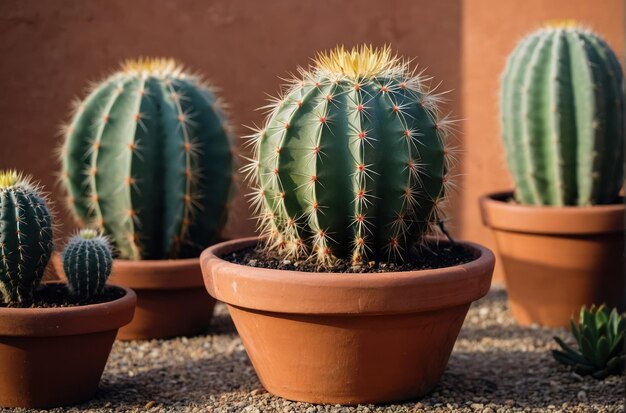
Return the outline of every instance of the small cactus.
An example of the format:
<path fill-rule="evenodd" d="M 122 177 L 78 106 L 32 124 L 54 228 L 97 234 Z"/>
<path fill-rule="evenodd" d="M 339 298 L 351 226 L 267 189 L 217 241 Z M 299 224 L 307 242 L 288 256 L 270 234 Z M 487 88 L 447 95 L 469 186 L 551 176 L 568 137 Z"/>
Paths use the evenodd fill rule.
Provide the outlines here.
<path fill-rule="evenodd" d="M 259 217 L 260 231 L 267 240 L 267 247 L 297 257 L 315 257 L 320 265 L 330 265 L 338 258 L 359 262 L 366 259 L 401 260 L 408 250 L 441 222 L 451 157 L 445 142 L 453 121 L 440 114 L 441 93 L 435 93 L 427 87 L 430 79 L 410 70 L 408 62 L 393 54 L 389 47 L 379 49 L 363 46 L 349 51 L 340 46 L 328 53 L 319 54 L 310 70 L 300 69 L 300 74 L 286 86 L 284 94 L 271 102 L 264 126 L 248 136 L 255 155 L 243 169 L 254 182 L 253 204 Z"/>
<path fill-rule="evenodd" d="M 108 240 L 97 231 L 92 229 L 82 229 L 79 233 L 71 238 L 63 253 L 63 266 L 68 282 L 68 288 L 73 295 L 85 298 L 101 295 L 112 268 L 112 260 L 111 247 Z"/>
<path fill-rule="evenodd" d="M 68 194 L 68 204 L 82 227 L 94 227 L 109 237 L 123 259 L 155 259 L 197 257 L 203 248 L 216 241 L 225 222 L 233 177 L 233 161 L 228 122 L 213 91 L 204 84 L 199 77 L 188 73 L 172 59 L 144 59 L 125 63 L 121 70 L 97 85 L 85 100 L 77 105 L 72 120 L 65 130 L 65 139 L 62 149 L 62 179 Z"/>
<path fill-rule="evenodd" d="M 603 39 L 589 30 L 578 28 L 571 22 L 541 29 L 524 38 L 509 57 L 502 77 L 500 103 L 503 140 L 507 155 L 507 161 L 516 185 L 516 199 L 523 204 L 560 206 L 569 205 L 587 206 L 617 202 L 623 179 L 624 117 L 625 111 L 624 76 L 618 58 Z"/>
<path fill-rule="evenodd" d="M 610 312 L 606 306 L 581 308 L 578 326 L 570 320 L 571 331 L 578 345 L 578 350 L 574 350 L 558 337 L 553 337 L 562 350 L 553 350 L 553 355 L 558 362 L 567 365 L 572 366 L 575 372 L 582 375 L 590 375 L 597 379 L 603 379 L 609 375 L 622 372 L 626 358 L 624 350 L 624 336 L 626 328 L 626 319 L 614 309 Z"/>
<path fill-rule="evenodd" d="M 34 292 L 44 274 L 45 269 L 53 252 L 53 238 L 52 217 L 44 197 L 37 186 L 31 183 L 31 180 L 14 171 L 0 171 L 0 293 L 2 300 L 6 305 L 15 306 L 27 306 L 32 303 Z"/>

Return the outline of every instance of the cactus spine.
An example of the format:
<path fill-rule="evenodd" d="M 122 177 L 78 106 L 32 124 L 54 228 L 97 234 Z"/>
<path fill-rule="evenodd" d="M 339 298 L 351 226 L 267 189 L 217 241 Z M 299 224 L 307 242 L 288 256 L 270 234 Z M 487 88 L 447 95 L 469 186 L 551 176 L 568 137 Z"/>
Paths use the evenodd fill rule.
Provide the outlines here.
<path fill-rule="evenodd" d="M 264 127 L 249 136 L 256 155 L 244 169 L 254 181 L 253 203 L 259 216 L 260 229 L 269 249 L 277 249 L 287 255 L 315 257 L 321 265 L 331 264 L 336 257 L 359 262 L 367 258 L 384 259 L 400 259 L 409 248 L 440 222 L 450 158 L 444 144 L 452 122 L 446 117 L 441 117 L 438 105 L 442 95 L 431 92 L 426 84 L 430 80 L 409 70 L 408 63 L 393 54 L 389 48 L 377 49 L 364 46 L 348 51 L 341 46 L 328 53 L 319 54 L 310 70 L 300 69 L 300 77 L 294 78 L 281 96 L 268 105 L 269 112 Z"/>
<path fill-rule="evenodd" d="M 85 100 L 79 104 L 67 129 L 62 151 L 63 181 L 68 193 L 69 205 L 82 226 L 94 227 L 110 237 L 123 259 L 152 259 L 196 257 L 204 247 L 215 241 L 225 221 L 233 174 L 229 126 L 215 94 L 196 76 L 188 74 L 172 60 L 150 59 L 126 62 L 121 70 L 97 85 Z"/>
<path fill-rule="evenodd" d="M 107 239 L 95 230 L 91 229 L 82 229 L 79 233 L 71 238 L 63 253 L 63 266 L 68 282 L 68 287 L 71 293 L 82 298 L 87 298 L 102 294 L 107 280 L 111 272 L 112 266 L 112 257 L 110 244 Z"/>
<path fill-rule="evenodd" d="M 53 241 L 52 218 L 45 201 L 38 187 L 34 185 L 26 178 L 14 171 L 0 171 L 0 293 L 4 303 L 13 306 L 27 306 L 32 303 L 34 290 L 38 285 L 43 275 L 53 250 Z"/>
<path fill-rule="evenodd" d="M 524 38 L 509 57 L 501 82 L 501 118 L 503 139 L 507 154 L 507 160 L 516 184 L 516 199 L 523 204 L 560 206 L 571 205 L 586 206 L 616 202 L 623 178 L 624 115 L 625 110 L 623 73 L 618 59 L 604 40 L 590 31 L 573 26 L 561 25 L 539 30 Z"/>

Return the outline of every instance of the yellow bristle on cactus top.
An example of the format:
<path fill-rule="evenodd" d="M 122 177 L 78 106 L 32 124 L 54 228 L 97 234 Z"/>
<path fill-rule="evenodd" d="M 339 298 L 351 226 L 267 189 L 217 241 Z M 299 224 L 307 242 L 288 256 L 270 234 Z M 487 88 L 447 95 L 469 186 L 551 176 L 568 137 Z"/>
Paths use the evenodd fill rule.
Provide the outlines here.
<path fill-rule="evenodd" d="M 14 170 L 6 170 L 4 171 L 0 171 L 0 189 L 7 188 L 13 186 L 18 183 L 21 179 L 21 174 Z"/>
<path fill-rule="evenodd" d="M 169 75 L 175 76 L 183 72 L 184 66 L 172 58 L 147 58 L 141 57 L 136 59 L 128 59 L 121 64 L 121 71 L 130 74 L 142 74 L 158 76 Z"/>
<path fill-rule="evenodd" d="M 547 28 L 556 29 L 562 29 L 573 28 L 581 26 L 577 20 L 573 19 L 553 19 L 545 22 L 543 27 Z"/>
<path fill-rule="evenodd" d="M 371 78 L 402 70 L 406 64 L 397 54 L 394 54 L 389 46 L 385 46 L 381 48 L 376 48 L 370 45 L 361 45 L 348 50 L 343 46 L 338 46 L 334 49 L 326 52 L 321 52 L 314 58 L 315 68 L 319 70 L 326 71 L 339 75 L 344 75 L 353 78 Z"/>

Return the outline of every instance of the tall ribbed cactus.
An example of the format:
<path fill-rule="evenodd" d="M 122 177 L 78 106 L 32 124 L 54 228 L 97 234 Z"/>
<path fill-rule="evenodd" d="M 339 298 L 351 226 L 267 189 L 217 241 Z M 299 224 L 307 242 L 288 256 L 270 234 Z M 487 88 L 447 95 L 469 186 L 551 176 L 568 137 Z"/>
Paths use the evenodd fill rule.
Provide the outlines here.
<path fill-rule="evenodd" d="M 355 263 L 366 259 L 401 259 L 403 254 L 428 231 L 440 223 L 449 159 L 444 143 L 451 121 L 440 115 L 438 105 L 442 95 L 430 92 L 426 84 L 429 80 L 410 71 L 408 63 L 393 55 L 388 47 L 379 50 L 365 46 L 347 51 L 341 46 L 329 53 L 319 54 L 309 71 L 300 68 L 300 77 L 293 79 L 283 95 L 271 102 L 264 127 L 250 136 L 256 154 L 244 170 L 254 177 L 255 187 L 253 202 L 259 215 L 262 235 L 268 238 L 268 247 L 277 249 L 288 255 L 316 257 L 320 264 L 331 264 L 335 258 L 352 259 Z"/>
<path fill-rule="evenodd" d="M 616 202 L 623 178 L 624 114 L 625 106 L 623 73 L 618 59 L 603 39 L 588 30 L 565 24 L 539 30 L 524 38 L 509 57 L 501 82 L 501 110 L 502 132 L 509 166 L 516 184 L 516 199 L 525 204 L 560 206 L 565 205 L 584 206 Z"/>
<path fill-rule="evenodd" d="M 111 272 L 112 266 L 112 260 L 111 247 L 107 238 L 103 236 L 95 230 L 91 229 L 82 229 L 79 233 L 73 236 L 64 250 L 63 255 L 63 268 L 67 277 L 69 290 L 75 295 L 85 298 L 102 294 L 107 280 Z"/>
<path fill-rule="evenodd" d="M 33 294 L 43 275 L 53 250 L 53 239 L 52 218 L 45 200 L 38 187 L 34 185 L 26 178 L 14 171 L 0 171 L 0 293 L 3 303 L 15 306 L 29 306 L 33 299 Z"/>
<path fill-rule="evenodd" d="M 70 206 L 82 226 L 96 227 L 110 237 L 123 259 L 160 259 L 198 256 L 202 249 L 216 240 L 225 221 L 233 174 L 233 161 L 227 121 L 213 92 L 196 76 L 188 74 L 172 60 L 151 59 L 126 62 L 121 70 L 97 85 L 85 100 L 79 104 L 67 130 L 62 152 L 63 180 L 68 192 Z"/>

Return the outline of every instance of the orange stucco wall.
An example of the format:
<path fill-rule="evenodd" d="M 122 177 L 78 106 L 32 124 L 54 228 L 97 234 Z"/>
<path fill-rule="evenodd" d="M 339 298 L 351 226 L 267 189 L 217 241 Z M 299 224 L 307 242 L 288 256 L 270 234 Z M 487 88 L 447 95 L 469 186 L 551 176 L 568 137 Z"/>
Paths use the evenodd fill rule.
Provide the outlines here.
<path fill-rule="evenodd" d="M 20 168 L 41 179 L 56 201 L 60 221 L 66 231 L 71 228 L 71 221 L 65 212 L 60 189 L 54 184 L 58 166 L 52 152 L 59 142 L 58 127 L 66 118 L 72 98 L 81 95 L 88 82 L 106 75 L 123 59 L 141 56 L 172 56 L 205 75 L 222 90 L 221 94 L 232 107 L 233 122 L 240 132 L 246 130 L 241 126 L 261 122 L 262 114 L 254 109 L 264 104 L 265 93 L 273 93 L 279 88 L 279 77 L 301 65 L 306 65 L 314 52 L 342 43 L 349 46 L 361 43 L 390 44 L 405 56 L 413 58 L 450 92 L 447 109 L 462 119 L 458 143 L 462 150 L 458 176 L 459 192 L 453 199 L 450 216 L 453 233 L 492 246 L 491 236 L 480 222 L 477 200 L 482 193 L 511 186 L 499 139 L 497 96 L 499 76 L 507 55 L 523 34 L 538 27 L 547 19 L 574 18 L 590 26 L 603 35 L 621 55 L 624 48 L 624 2 L 620 0 L 374 0 L 264 1 L 242 0 L 133 0 L 60 0 L 56 1 L 6 0 L 0 3 L 0 126 L 0 167 Z M 239 192 L 226 236 L 251 235 L 254 227 L 242 196 L 244 187 Z"/>
<path fill-rule="evenodd" d="M 296 69 L 297 65 L 307 65 L 314 53 L 343 43 L 349 46 L 362 43 L 391 44 L 404 56 L 411 57 L 428 68 L 428 73 L 443 82 L 442 88 L 451 89 L 449 110 L 460 113 L 460 0 L 437 2 L 426 0 L 364 0 L 354 1 L 332 0 L 306 1 L 278 0 L 265 1 L 245 0 L 88 0 L 3 0 L 0 5 L 0 166 L 22 169 L 40 178 L 58 202 L 59 222 L 64 222 L 66 232 L 72 223 L 65 211 L 60 189 L 54 184 L 58 166 L 51 153 L 59 143 L 58 127 L 66 118 L 72 98 L 81 95 L 89 80 L 97 80 L 118 66 L 119 60 L 140 56 L 173 56 L 191 68 L 201 72 L 222 90 L 221 94 L 232 107 L 232 121 L 241 133 L 246 130 L 240 126 L 261 122 L 263 113 L 254 110 L 265 104 L 266 93 L 275 94 L 281 82 L 278 77 Z M 238 196 L 226 236 L 252 235 L 254 227 L 242 195 L 243 189 Z"/>

